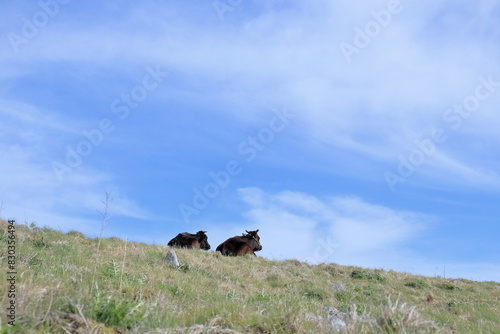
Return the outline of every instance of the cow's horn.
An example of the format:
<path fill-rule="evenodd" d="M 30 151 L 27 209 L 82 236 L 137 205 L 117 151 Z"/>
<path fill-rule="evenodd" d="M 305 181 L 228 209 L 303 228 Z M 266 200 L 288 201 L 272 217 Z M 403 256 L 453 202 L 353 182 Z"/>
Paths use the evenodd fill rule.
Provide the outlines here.
<path fill-rule="evenodd" d="M 248 233 L 251 233 L 247 230 L 244 230 Z"/>

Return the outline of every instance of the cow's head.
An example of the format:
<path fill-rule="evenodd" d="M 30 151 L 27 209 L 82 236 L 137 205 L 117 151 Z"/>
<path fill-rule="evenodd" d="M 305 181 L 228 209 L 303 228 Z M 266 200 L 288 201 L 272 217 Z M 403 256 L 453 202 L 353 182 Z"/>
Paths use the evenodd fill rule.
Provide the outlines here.
<path fill-rule="evenodd" d="M 206 234 L 207 231 L 198 231 L 196 235 L 197 238 L 200 245 L 200 248 L 204 250 L 209 250 L 211 247 L 209 243 L 208 242 L 208 238 Z"/>
<path fill-rule="evenodd" d="M 248 233 L 245 235 L 246 234 L 243 235 L 244 237 L 249 239 L 250 241 L 251 247 L 252 247 L 254 251 L 258 251 L 262 250 L 262 246 L 260 243 L 260 238 L 258 234 L 259 229 L 252 231 L 244 230 Z"/>

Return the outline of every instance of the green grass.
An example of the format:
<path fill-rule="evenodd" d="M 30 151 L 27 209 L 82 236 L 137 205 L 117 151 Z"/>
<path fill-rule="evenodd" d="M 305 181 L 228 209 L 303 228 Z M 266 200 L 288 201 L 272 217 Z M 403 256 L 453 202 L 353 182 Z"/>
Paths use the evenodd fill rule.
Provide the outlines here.
<path fill-rule="evenodd" d="M 76 231 L 64 233 L 46 228 L 36 231 L 22 225 L 16 225 L 17 249 L 17 310 L 18 332 L 25 333 L 228 333 L 227 328 L 242 333 L 336 333 L 328 323 L 324 306 L 330 306 L 351 315 L 346 333 L 500 333 L 500 284 L 496 282 L 477 282 L 468 280 L 418 276 L 390 271 L 376 270 L 332 264 L 311 265 L 294 260 L 270 261 L 260 257 L 224 257 L 217 253 L 182 249 L 176 251 L 182 266 L 175 268 L 165 263 L 164 258 L 168 248 L 164 246 L 129 242 L 117 238 L 91 239 Z M 0 334 L 9 332 L 4 312 L 1 313 Z M 6 245 L 6 222 L 1 221 L 0 240 Z M 1 284 L 0 291 L 5 306 L 7 302 L 6 285 Z M 3 272 L 7 271 L 7 260 L 3 251 L 1 258 Z M 331 287 L 341 282 L 347 291 L 337 291 Z"/>

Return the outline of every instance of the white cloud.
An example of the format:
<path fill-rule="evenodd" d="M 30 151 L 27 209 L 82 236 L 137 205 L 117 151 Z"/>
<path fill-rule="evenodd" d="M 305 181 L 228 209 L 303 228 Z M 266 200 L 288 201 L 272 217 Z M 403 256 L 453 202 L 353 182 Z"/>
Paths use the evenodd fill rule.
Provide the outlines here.
<path fill-rule="evenodd" d="M 417 238 L 419 233 L 429 222 L 429 217 L 425 217 L 417 214 L 398 211 L 385 207 L 367 203 L 358 198 L 336 198 L 331 201 L 332 216 L 335 217 L 330 229 L 331 236 L 338 246 L 338 252 L 347 258 L 351 255 L 375 251 L 376 252 L 383 252 L 392 251 L 392 247 L 399 246 L 400 244 L 413 238 Z"/>
<path fill-rule="evenodd" d="M 51 166 L 38 162 L 43 160 L 35 150 L 15 145 L 0 145 L 0 154 L 3 158 L 3 162 L 0 166 L 0 175 L 5 176 L 0 178 L 0 191 L 3 196 L 0 201 L 4 201 L 2 215 L 6 217 L 24 217 L 29 216 L 29 222 L 34 221 L 44 226 L 78 229 L 84 232 L 90 231 L 88 226 L 94 223 L 94 219 L 79 218 L 97 215 L 97 210 L 104 210 L 103 202 L 105 191 L 110 191 L 113 200 L 110 204 L 110 214 L 125 217 L 131 217 L 139 219 L 150 219 L 154 216 L 125 195 L 121 195 L 118 187 L 114 186 L 110 176 L 84 167 L 79 168 L 66 176 L 64 182 L 58 181 Z"/>
<path fill-rule="evenodd" d="M 442 38 L 435 30 L 430 37 L 421 35 L 437 23 L 432 21 L 448 2 L 444 1 L 422 8 L 417 4 L 403 2 L 407 8 L 399 16 L 395 16 L 388 27 L 349 65 L 344 61 L 338 46 L 341 41 L 352 41 L 355 26 L 362 26 L 371 19 L 370 11 L 385 8 L 383 1 L 377 4 L 360 1 L 343 1 L 336 3 L 324 1 L 312 4 L 295 3 L 290 9 L 275 10 L 251 15 L 243 11 L 250 9 L 241 5 L 242 17 L 236 26 L 226 27 L 218 25 L 208 29 L 192 17 L 187 20 L 160 20 L 161 15 L 172 19 L 173 8 L 154 5 L 136 6 L 116 21 L 106 21 L 106 27 L 96 22 L 83 28 L 68 22 L 48 26 L 42 39 L 37 39 L 36 61 L 42 58 L 53 61 L 92 62 L 97 67 L 120 67 L 120 71 L 126 71 L 119 59 L 129 62 L 130 66 L 156 63 L 180 73 L 194 73 L 198 76 L 231 83 L 232 95 L 247 92 L 241 98 L 250 99 L 260 95 L 273 100 L 262 87 L 272 87 L 274 98 L 292 102 L 306 124 L 308 133 L 340 147 L 348 144 L 364 153 L 369 151 L 369 145 L 355 135 L 370 132 L 387 151 L 393 152 L 393 142 L 387 140 L 386 133 L 402 134 L 410 128 L 418 131 L 427 126 L 433 114 L 442 113 L 444 107 L 467 92 L 478 75 L 498 72 L 498 63 L 493 61 L 496 47 L 469 38 L 439 47 L 431 43 Z M 141 19 L 147 19 L 157 33 L 153 34 L 148 30 L 133 31 L 127 27 Z M 478 15 L 484 15 L 492 3 L 481 2 L 477 9 Z M 189 15 L 209 15 L 195 11 Z M 482 50 L 479 55 L 472 50 Z"/>
<path fill-rule="evenodd" d="M 288 259 L 292 258 L 313 263 L 331 262 L 346 265 L 354 265 L 372 268 L 378 268 L 431 276 L 442 276 L 480 280 L 498 280 L 497 269 L 498 265 L 490 263 L 462 263 L 425 258 L 409 245 L 432 234 L 432 225 L 437 221 L 436 217 L 413 212 L 397 210 L 381 205 L 369 203 L 359 198 L 343 196 L 320 198 L 300 192 L 286 191 L 270 193 L 258 188 L 244 188 L 239 190 L 240 196 L 249 207 L 245 214 L 248 223 L 252 228 L 259 228 L 263 247 L 259 255 L 273 259 Z"/>
<path fill-rule="evenodd" d="M 429 171 L 425 173 L 431 178 L 445 180 L 450 184 L 454 184 L 463 186 L 466 185 L 477 187 L 488 187 L 491 189 L 496 189 L 500 187 L 500 175 L 494 170 L 487 168 L 477 161 L 465 161 L 465 159 L 459 159 L 441 152 L 437 152 L 429 161 Z M 492 163 L 490 160 L 490 166 Z"/>
<path fill-rule="evenodd" d="M 332 261 L 346 264 L 361 254 L 377 254 L 381 255 L 392 252 L 404 242 L 418 237 L 423 228 L 430 222 L 430 218 L 423 215 L 393 210 L 386 207 L 367 203 L 358 198 L 346 197 L 337 197 L 322 199 L 299 192 L 285 191 L 275 194 L 269 194 L 260 189 L 254 188 L 247 188 L 238 190 L 243 199 L 250 207 L 246 215 L 253 226 L 262 228 L 263 239 L 268 241 L 262 253 L 272 257 L 297 258 L 315 262 Z"/>

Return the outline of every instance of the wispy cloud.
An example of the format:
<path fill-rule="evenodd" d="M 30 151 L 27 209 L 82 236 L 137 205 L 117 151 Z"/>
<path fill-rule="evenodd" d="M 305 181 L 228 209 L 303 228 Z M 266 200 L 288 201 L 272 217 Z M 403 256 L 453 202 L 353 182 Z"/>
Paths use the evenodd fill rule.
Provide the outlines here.
<path fill-rule="evenodd" d="M 275 194 L 269 194 L 258 188 L 245 188 L 238 190 L 243 199 L 250 207 L 246 214 L 254 227 L 261 227 L 264 235 L 268 235 L 268 245 L 265 249 L 265 253 L 271 256 L 283 257 L 298 256 L 303 260 L 310 259 L 315 262 L 332 261 L 346 264 L 360 254 L 377 254 L 381 255 L 385 252 L 392 252 L 403 243 L 418 238 L 425 228 L 429 225 L 431 218 L 421 214 L 399 211 L 382 206 L 368 203 L 356 197 L 330 197 L 322 199 L 299 192 L 286 191 Z M 323 256 L 318 257 L 314 254 L 315 248 L 324 244 Z M 371 265 L 377 266 L 377 262 Z"/>
<path fill-rule="evenodd" d="M 71 227 L 72 222 L 79 222 L 71 228 L 81 228 L 88 232 L 87 225 L 94 221 L 78 218 L 92 216 L 99 210 L 103 208 L 102 200 L 106 191 L 110 192 L 113 198 L 113 202 L 109 208 L 112 215 L 142 219 L 152 219 L 153 215 L 118 190 L 114 185 L 110 175 L 87 168 L 82 167 L 79 171 L 68 176 L 64 183 L 58 181 L 50 165 L 39 162 L 44 160 L 38 155 L 34 155 L 34 151 L 15 144 L 9 145 L 1 144 L 0 153 L 3 158 L 3 162 L 0 166 L 0 174 L 5 176 L 0 179 L 1 195 L 8 199 L 3 208 L 9 216 L 18 217 L 30 216 L 31 221 L 35 221 L 42 225 L 57 226 L 66 229 Z"/>
<path fill-rule="evenodd" d="M 248 206 L 245 215 L 251 228 L 259 228 L 263 249 L 260 255 L 277 259 L 295 258 L 313 263 L 332 262 L 347 265 L 354 265 L 375 268 L 391 269 L 414 274 L 488 280 L 498 280 L 498 275 L 494 272 L 498 265 L 493 263 L 471 263 L 452 260 L 445 261 L 427 258 L 425 254 L 419 252 L 417 244 L 434 234 L 434 226 L 439 222 L 437 217 L 415 212 L 398 210 L 382 205 L 369 203 L 358 197 L 342 196 L 320 198 L 296 191 L 283 191 L 276 193 L 270 193 L 258 188 L 243 188 L 238 190 L 242 199 Z"/>

